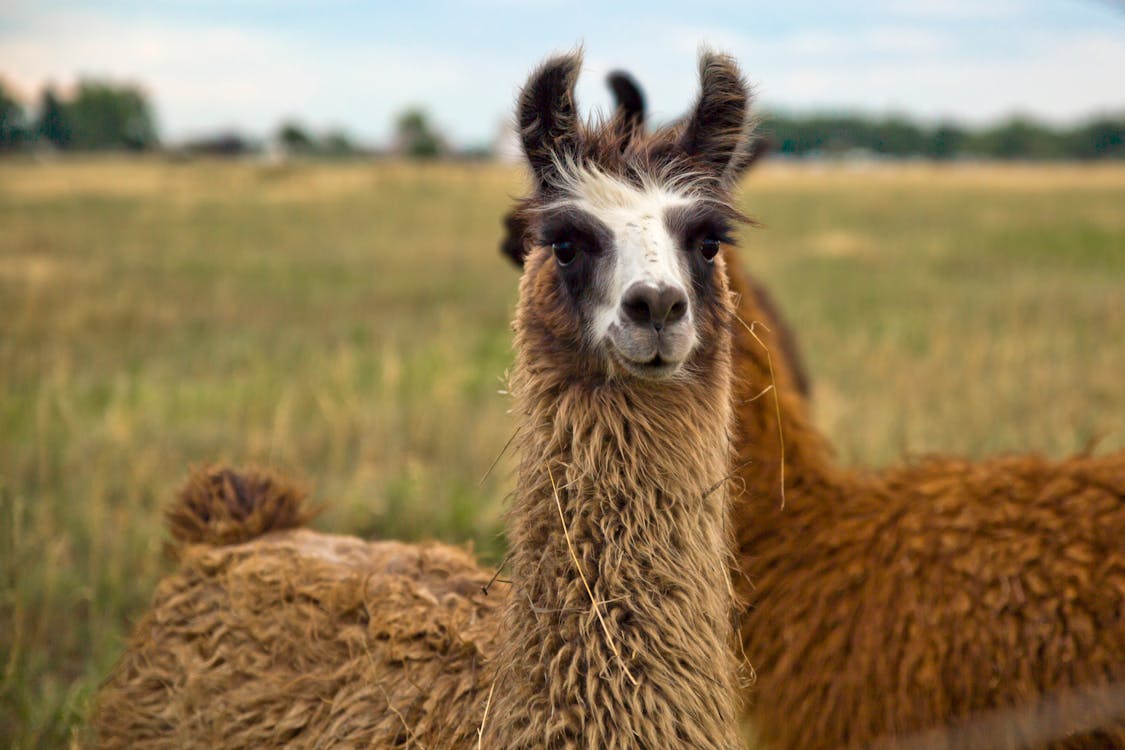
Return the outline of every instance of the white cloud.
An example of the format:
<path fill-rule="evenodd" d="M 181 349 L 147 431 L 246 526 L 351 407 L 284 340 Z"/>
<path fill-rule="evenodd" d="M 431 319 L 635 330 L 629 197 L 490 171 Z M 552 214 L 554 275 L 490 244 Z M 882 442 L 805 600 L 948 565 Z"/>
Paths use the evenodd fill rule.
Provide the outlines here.
<path fill-rule="evenodd" d="M 497 102 L 477 125 L 477 132 L 487 134 L 494 127 L 495 113 L 509 106 L 508 86 L 497 85 L 498 71 L 487 55 L 468 60 L 419 45 L 390 44 L 315 46 L 289 35 L 220 25 L 185 28 L 113 20 L 93 14 L 42 15 L 32 29 L 0 38 L 0 55 L 4 75 L 23 91 L 36 91 L 48 81 L 66 87 L 80 75 L 105 77 L 141 83 L 153 96 L 166 132 L 174 138 L 236 125 L 261 134 L 274 128 L 281 117 L 298 117 L 313 125 L 344 124 L 367 137 L 384 137 L 394 113 L 409 105 L 452 103 L 451 111 L 464 111 L 475 90 L 486 89 Z"/>
<path fill-rule="evenodd" d="M 425 104 L 456 140 L 484 140 L 509 112 L 523 77 L 539 59 L 526 49 L 551 50 L 554 30 L 545 27 L 512 48 L 475 49 L 469 41 L 452 45 L 426 33 L 393 43 L 375 33 L 359 41 L 355 35 L 324 43 L 294 27 L 281 31 L 217 22 L 182 24 L 110 16 L 95 12 L 43 12 L 26 3 L 0 33 L 0 73 L 28 92 L 49 81 L 66 85 L 81 73 L 139 82 L 152 93 L 165 134 L 173 138 L 235 125 L 260 134 L 272 130 L 282 117 L 295 116 L 314 128 L 340 124 L 366 138 L 385 138 L 394 114 L 410 104 Z M 601 78 L 612 68 L 624 63 L 644 86 L 656 121 L 681 115 L 696 94 L 695 55 L 702 44 L 737 55 L 767 105 L 807 110 L 828 107 L 873 110 L 893 109 L 929 116 L 949 115 L 977 121 L 1018 110 L 1059 120 L 1125 105 L 1125 36 L 1103 29 L 1009 33 L 1001 24 L 974 24 L 972 43 L 953 26 L 936 21 L 911 22 L 909 10 L 866 25 L 861 17 L 848 28 L 801 26 L 785 33 L 746 33 L 730 26 L 684 25 L 653 15 L 624 32 L 610 23 L 591 24 L 586 37 L 586 70 L 578 91 L 584 106 L 609 104 Z M 930 4 L 911 5 L 913 14 L 941 12 Z M 980 46 L 993 27 L 997 45 Z M 965 14 L 977 4 L 956 3 Z"/>
<path fill-rule="evenodd" d="M 704 28 L 669 30 L 669 45 L 680 51 L 693 49 L 704 39 L 722 39 L 717 46 L 737 56 L 758 88 L 759 99 L 769 105 L 803 110 L 830 108 L 898 111 L 932 117 L 949 116 L 976 122 L 1020 111 L 1058 121 L 1071 120 L 1093 112 L 1125 108 L 1125 37 L 1105 31 L 1059 31 L 1026 33 L 1004 45 L 1005 51 L 967 47 L 951 33 L 899 25 L 884 25 L 849 31 L 810 30 L 770 37 L 757 37 Z"/>

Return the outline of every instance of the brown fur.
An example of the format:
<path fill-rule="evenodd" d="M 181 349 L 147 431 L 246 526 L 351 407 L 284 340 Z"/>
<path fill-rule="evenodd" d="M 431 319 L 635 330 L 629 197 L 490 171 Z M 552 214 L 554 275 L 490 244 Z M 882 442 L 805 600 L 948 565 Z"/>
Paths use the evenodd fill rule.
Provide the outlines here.
<path fill-rule="evenodd" d="M 835 465 L 828 443 L 813 426 L 782 357 L 772 358 L 784 433 L 785 503 L 780 494 L 781 449 L 773 394 L 758 395 L 771 383 L 765 349 L 739 324 L 735 336 L 737 460 L 745 492 L 734 492 L 739 571 L 735 581 L 749 604 L 742 618 L 742 644 L 759 676 L 751 694 L 752 717 L 769 747 L 810 749 L 864 746 L 880 738 L 940 728 L 1013 706 L 1036 711 L 1038 703 L 1069 691 L 1125 682 L 1125 453 L 1052 462 L 1035 455 L 1002 457 L 979 462 L 933 457 L 881 472 L 850 471 Z M 1119 720 L 1098 731 L 1058 739 L 1051 747 L 1086 748 L 1125 747 L 1125 722 Z M 931 747 L 961 747 L 967 735 L 956 726 L 929 736 Z M 742 297 L 737 314 L 748 323 L 762 318 L 734 272 L 731 280 Z M 1018 734 L 991 736 L 985 747 L 1017 747 Z M 1089 717 L 1084 712 L 1062 716 L 1062 727 L 1080 728 Z M 776 350 L 776 340 L 758 326 L 755 331 L 767 346 Z"/>
<path fill-rule="evenodd" d="M 306 492 L 290 483 L 280 481 L 267 471 L 253 468 L 240 473 L 221 467 L 214 467 L 206 470 L 193 471 L 174 504 L 167 510 L 166 519 L 171 535 L 177 546 L 204 544 L 215 546 L 240 543 L 263 535 L 269 532 L 301 527 L 310 521 L 314 513 L 305 507 Z"/>
<path fill-rule="evenodd" d="M 246 747 L 733 748 L 738 745 L 736 662 L 730 650 L 734 601 L 729 579 L 726 473 L 729 467 L 731 307 L 721 258 L 715 263 L 713 294 L 695 310 L 698 344 L 678 376 L 662 381 L 643 380 L 607 369 L 603 353 L 582 346 L 579 320 L 565 301 L 549 248 L 536 248 L 528 258 L 515 322 L 516 358 L 512 380 L 522 456 L 510 515 L 511 593 L 481 591 L 489 576 L 465 552 L 445 546 L 373 542 L 294 529 L 251 536 L 304 517 L 299 494 L 265 474 L 241 476 L 221 467 L 193 475 L 168 516 L 179 541 L 180 568 L 163 581 L 122 658 L 98 695 L 94 722 L 102 747 Z M 552 149 L 569 150 L 568 156 L 636 176 L 636 169 L 712 163 L 712 153 L 645 153 L 638 143 L 601 160 L 616 129 L 565 131 L 578 60 L 563 57 L 540 69 L 524 96 L 546 112 L 525 120 L 528 158 L 548 190 Z M 732 62 L 711 57 L 699 110 L 742 85 Z M 738 140 L 700 129 L 707 149 L 735 149 Z M 707 186 L 718 200 L 726 195 L 718 169 Z"/>
<path fill-rule="evenodd" d="M 296 529 L 259 534 L 304 514 L 300 504 L 303 493 L 259 471 L 244 476 L 224 467 L 194 472 L 167 515 L 173 525 L 194 517 L 199 526 L 218 515 L 233 519 L 225 528 L 229 536 L 247 541 L 220 547 L 212 535 L 181 547 L 178 570 L 159 584 L 150 610 L 139 623 L 120 662 L 98 694 L 94 722 L 100 748 L 385 747 L 469 747 L 474 742 L 490 680 L 484 664 L 492 649 L 502 596 L 484 596 L 480 589 L 491 577 L 463 550 L 436 544 L 368 543 L 356 538 Z M 247 489 L 238 495 L 228 491 L 233 484 Z M 275 497 L 291 497 L 292 503 L 272 503 Z"/>
<path fill-rule="evenodd" d="M 509 635 L 497 658 L 498 686 L 509 686 L 494 698 L 498 719 L 484 735 L 487 747 L 736 747 L 739 743 L 735 730 L 735 667 L 727 636 L 733 602 L 722 573 L 727 542 L 724 491 L 708 492 L 726 473 L 728 376 L 727 347 L 708 347 L 692 366 L 699 377 L 672 385 L 607 382 L 595 376 L 596 364 L 573 360 L 571 346 L 558 346 L 558 337 L 576 335 L 554 299 L 553 261 L 542 251 L 529 258 L 516 330 L 520 354 L 512 386 L 527 423 L 518 483 L 522 489 L 510 513 L 513 587 L 502 629 Z M 590 597 L 568 553 L 571 543 L 608 627 L 607 633 L 589 607 Z M 560 533 L 553 476 L 571 540 Z M 723 318 L 716 316 L 705 339 L 722 338 Z"/>

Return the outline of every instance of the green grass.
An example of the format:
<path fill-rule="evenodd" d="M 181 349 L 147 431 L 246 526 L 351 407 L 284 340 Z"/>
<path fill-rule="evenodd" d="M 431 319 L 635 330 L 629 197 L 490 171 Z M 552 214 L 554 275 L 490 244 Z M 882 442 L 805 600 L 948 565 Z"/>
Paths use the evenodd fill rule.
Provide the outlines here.
<path fill-rule="evenodd" d="M 883 464 L 917 452 L 952 452 L 972 456 L 1031 449 L 1057 456 L 1081 450 L 1098 439 L 1100 451 L 1125 446 L 1125 216 L 1125 169 L 998 167 L 943 169 L 914 167 L 863 172 L 770 170 L 747 182 L 746 206 L 768 226 L 745 239 L 745 256 L 782 301 L 808 357 L 815 382 L 815 413 L 847 462 Z"/>
<path fill-rule="evenodd" d="M 471 540 L 486 559 L 496 560 L 502 548 L 499 527 L 511 463 L 507 457 L 481 484 L 480 480 L 514 429 L 501 389 L 510 358 L 508 325 L 518 276 L 497 255 L 501 213 L 523 184 L 517 171 L 488 166 L 290 165 L 92 161 L 46 164 L 0 163 L 0 742 L 17 747 L 66 746 L 83 720 L 92 695 L 166 568 L 161 510 L 193 462 L 265 463 L 309 480 L 327 507 L 317 527 L 362 535 Z M 1100 451 L 1125 445 L 1125 168 L 900 168 L 857 171 L 769 167 L 747 179 L 744 206 L 767 227 L 743 234 L 743 256 L 776 293 L 796 329 L 813 374 L 817 417 L 846 461 L 879 464 L 926 450 L 976 455 L 1032 448 L 1058 457 L 1101 437 Z"/>

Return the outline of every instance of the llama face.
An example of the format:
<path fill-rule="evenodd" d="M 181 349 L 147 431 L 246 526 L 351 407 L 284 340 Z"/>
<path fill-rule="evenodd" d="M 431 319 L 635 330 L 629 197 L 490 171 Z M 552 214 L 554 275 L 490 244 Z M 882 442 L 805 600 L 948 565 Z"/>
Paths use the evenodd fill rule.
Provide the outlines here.
<path fill-rule="evenodd" d="M 727 176 L 745 133 L 746 91 L 731 61 L 706 55 L 703 67 L 703 91 L 694 114 L 682 125 L 643 135 L 614 121 L 598 126 L 581 126 L 576 118 L 572 92 L 580 61 L 573 56 L 550 61 L 534 74 L 522 94 L 519 115 L 525 151 L 537 181 L 536 195 L 526 203 L 536 241 L 534 273 L 549 274 L 567 308 L 569 326 L 560 327 L 560 337 L 571 339 L 569 345 L 592 353 L 605 370 L 654 379 L 678 374 L 715 328 L 716 311 L 726 306 L 725 285 L 716 282 L 716 259 L 721 243 L 730 240 L 730 224 L 741 216 L 729 203 Z"/>
<path fill-rule="evenodd" d="M 729 241 L 729 223 L 722 207 L 690 192 L 650 182 L 631 183 L 594 167 L 572 174 L 564 194 L 539 209 L 539 245 L 552 251 L 557 276 L 581 321 L 585 344 L 625 371 L 641 377 L 658 378 L 676 373 L 701 340 L 697 324 L 701 309 L 715 302 L 714 259 L 722 242 Z"/>

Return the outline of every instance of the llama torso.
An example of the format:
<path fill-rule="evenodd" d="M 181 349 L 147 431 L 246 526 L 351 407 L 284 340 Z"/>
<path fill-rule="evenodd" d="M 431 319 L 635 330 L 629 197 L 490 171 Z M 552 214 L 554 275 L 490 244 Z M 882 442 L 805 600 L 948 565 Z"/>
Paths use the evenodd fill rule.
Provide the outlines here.
<path fill-rule="evenodd" d="M 434 543 L 419 545 L 364 540 L 297 529 L 270 534 L 230 546 L 193 545 L 180 551 L 180 566 L 157 587 L 152 608 L 139 624 L 122 659 L 99 691 L 94 719 L 98 747 L 161 750 L 197 749 L 370 747 L 389 748 L 475 748 L 491 678 L 486 666 L 493 653 L 504 589 L 497 587 L 487 597 L 480 589 L 491 577 L 466 551 Z"/>

